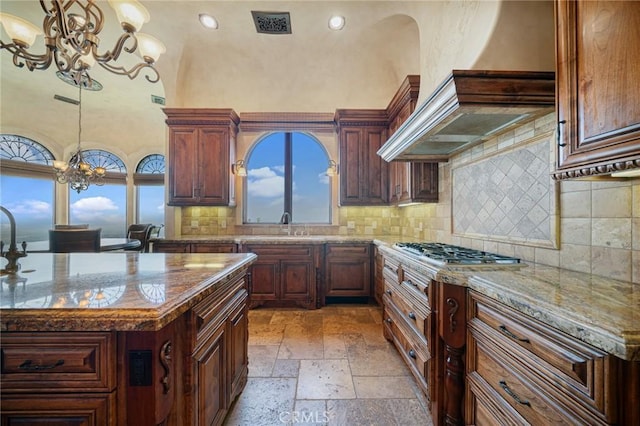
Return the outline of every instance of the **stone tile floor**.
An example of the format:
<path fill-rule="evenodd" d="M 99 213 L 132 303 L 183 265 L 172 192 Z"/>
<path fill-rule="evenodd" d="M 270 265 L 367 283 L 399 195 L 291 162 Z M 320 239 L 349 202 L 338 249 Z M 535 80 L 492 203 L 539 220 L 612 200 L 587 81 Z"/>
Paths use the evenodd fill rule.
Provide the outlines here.
<path fill-rule="evenodd" d="M 353 426 L 432 425 L 425 399 L 394 346 L 384 339 L 382 331 L 382 313 L 380 307 L 368 305 L 330 305 L 317 310 L 259 308 L 249 311 L 249 376 L 247 385 L 230 410 L 224 424 L 228 426 L 250 425 L 255 426 L 301 425 Z"/>

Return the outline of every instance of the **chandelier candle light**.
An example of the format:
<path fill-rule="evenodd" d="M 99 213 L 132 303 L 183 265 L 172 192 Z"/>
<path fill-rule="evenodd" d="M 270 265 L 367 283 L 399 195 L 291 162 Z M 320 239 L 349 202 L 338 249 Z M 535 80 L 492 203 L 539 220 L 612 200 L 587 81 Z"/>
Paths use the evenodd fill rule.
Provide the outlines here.
<path fill-rule="evenodd" d="M 79 90 L 79 101 L 78 105 L 79 109 L 78 120 L 78 142 L 76 150 L 72 155 L 68 163 L 62 161 L 56 160 L 53 165 L 56 175 L 57 182 L 63 184 L 69 183 L 71 189 L 75 190 L 79 193 L 89 187 L 90 183 L 100 186 L 104 185 L 104 177 L 106 173 L 106 168 L 98 166 L 92 169 L 91 165 L 84 160 L 81 147 L 82 115 L 82 86 L 89 83 L 87 82 L 78 84 Z"/>
<path fill-rule="evenodd" d="M 160 55 L 166 51 L 164 45 L 152 36 L 138 32 L 144 23 L 150 20 L 149 12 L 136 0 L 108 0 L 109 4 L 115 11 L 124 33 L 118 39 L 113 49 L 100 54 L 98 50 L 100 41 L 98 36 L 104 26 L 104 14 L 95 0 L 40 0 L 40 4 L 45 14 L 42 29 L 23 19 L 6 13 L 0 13 L 0 22 L 11 39 L 13 43 L 6 43 L 0 40 L 0 49 L 5 49 L 13 54 L 13 63 L 18 67 L 27 67 L 31 72 L 35 69 L 46 69 L 54 62 L 60 72 L 70 77 L 78 84 L 85 80 L 91 80 L 87 71 L 96 63 L 113 73 L 135 79 L 143 69 L 150 72 L 144 77 L 152 83 L 159 81 L 159 75 L 154 66 Z M 144 61 L 134 65 L 129 69 L 116 63 L 122 51 L 129 53 L 137 52 Z M 36 54 L 29 51 L 37 36 L 44 34 L 45 53 Z"/>

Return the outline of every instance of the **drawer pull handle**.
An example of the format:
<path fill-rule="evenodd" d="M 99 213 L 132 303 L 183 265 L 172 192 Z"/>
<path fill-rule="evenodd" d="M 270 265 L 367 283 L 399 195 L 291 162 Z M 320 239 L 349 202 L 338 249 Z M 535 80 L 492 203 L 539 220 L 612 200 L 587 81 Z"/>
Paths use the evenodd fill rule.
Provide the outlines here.
<path fill-rule="evenodd" d="M 499 383 L 500 387 L 510 396 L 521 405 L 525 405 L 531 407 L 531 405 L 529 401 L 520 399 L 520 397 L 511 390 L 508 386 L 504 380 L 500 380 Z"/>
<path fill-rule="evenodd" d="M 408 351 L 408 355 L 413 359 L 416 359 L 416 354 L 414 350 L 412 349 Z"/>
<path fill-rule="evenodd" d="M 23 370 L 32 371 L 37 371 L 51 369 L 55 368 L 64 364 L 64 360 L 60 359 L 62 360 L 58 360 L 56 363 L 49 365 L 33 365 L 33 364 L 32 360 L 25 360 L 18 368 Z"/>
<path fill-rule="evenodd" d="M 394 273 L 396 273 L 396 270 L 395 270 L 391 267 L 390 266 L 385 264 L 384 267 L 386 269 Z"/>
<path fill-rule="evenodd" d="M 413 320 L 416 320 L 416 316 L 414 312 L 409 312 L 408 315 L 409 318 Z"/>
<path fill-rule="evenodd" d="M 387 318 L 386 321 L 389 325 L 390 324 L 393 322 L 391 318 Z"/>
<path fill-rule="evenodd" d="M 406 280 L 402 282 L 404 284 L 411 285 L 415 287 L 419 286 L 411 280 Z"/>
<path fill-rule="evenodd" d="M 392 291 L 390 290 L 386 290 L 386 295 L 387 293 L 390 297 L 392 295 Z"/>
<path fill-rule="evenodd" d="M 526 343 L 530 343 L 530 340 L 526 338 L 520 338 L 507 329 L 505 325 L 500 325 L 499 328 L 502 333 L 515 340 Z"/>

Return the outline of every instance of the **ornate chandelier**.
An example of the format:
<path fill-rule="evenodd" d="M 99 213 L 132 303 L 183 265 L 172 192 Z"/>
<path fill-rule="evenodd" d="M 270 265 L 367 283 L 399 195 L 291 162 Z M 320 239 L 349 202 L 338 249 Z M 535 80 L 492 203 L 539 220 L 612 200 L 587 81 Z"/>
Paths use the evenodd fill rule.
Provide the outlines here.
<path fill-rule="evenodd" d="M 113 73 L 135 79 L 142 70 L 147 71 L 146 79 L 153 83 L 159 81 L 159 75 L 154 66 L 160 55 L 166 51 L 164 45 L 152 36 L 138 32 L 144 23 L 149 21 L 150 17 L 146 9 L 136 0 L 108 0 L 109 5 L 115 10 L 124 32 L 119 38 L 112 50 L 99 54 L 99 34 L 103 28 L 104 22 L 103 12 L 94 0 L 40 0 L 40 4 L 45 14 L 42 29 L 21 18 L 0 12 L 0 22 L 12 40 L 12 44 L 0 41 L 0 49 L 5 49 L 13 54 L 13 63 L 18 67 L 27 67 L 31 72 L 35 69 L 46 69 L 54 62 L 61 73 L 70 77 L 79 85 L 83 79 L 91 81 L 87 71 L 96 63 Z M 137 52 L 143 61 L 128 68 L 116 62 L 123 51 L 130 53 Z M 45 52 L 41 54 L 30 53 L 29 49 L 40 34 L 44 34 Z"/>
<path fill-rule="evenodd" d="M 69 183 L 71 189 L 80 192 L 87 189 L 91 183 L 100 186 L 104 185 L 104 179 L 106 172 L 106 168 L 98 166 L 94 168 L 84 160 L 81 147 L 82 115 L 82 86 L 88 84 L 88 80 L 79 84 L 79 94 L 78 137 L 78 142 L 76 150 L 71 156 L 68 163 L 63 161 L 56 160 L 53 165 L 58 183 L 65 184 Z"/>

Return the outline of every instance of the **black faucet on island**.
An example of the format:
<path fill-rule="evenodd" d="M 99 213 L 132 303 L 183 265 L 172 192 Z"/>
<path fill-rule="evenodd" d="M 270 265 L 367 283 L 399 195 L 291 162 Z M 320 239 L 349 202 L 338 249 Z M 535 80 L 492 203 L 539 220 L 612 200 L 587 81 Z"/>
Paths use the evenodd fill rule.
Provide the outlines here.
<path fill-rule="evenodd" d="M 8 251 L 4 252 L 4 242 L 0 241 L 0 255 L 8 260 L 8 262 L 4 268 L 0 272 L 4 273 L 13 274 L 17 273 L 21 267 L 18 261 L 19 258 L 27 256 L 26 250 L 27 244 L 24 240 L 22 243 L 22 252 L 18 251 L 16 244 L 16 226 L 14 217 L 9 210 L 2 206 L 0 206 L 0 210 L 6 214 L 10 223 L 10 243 Z"/>

